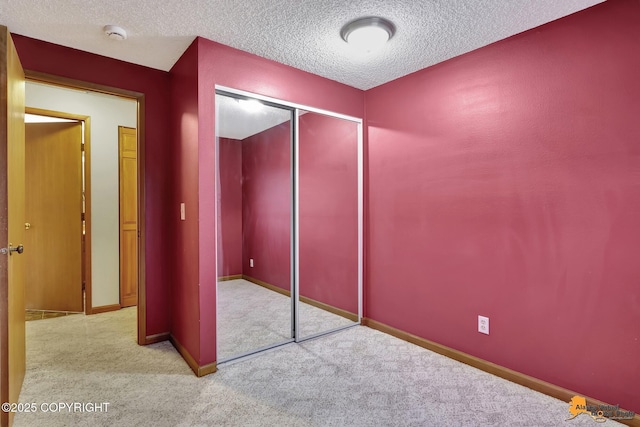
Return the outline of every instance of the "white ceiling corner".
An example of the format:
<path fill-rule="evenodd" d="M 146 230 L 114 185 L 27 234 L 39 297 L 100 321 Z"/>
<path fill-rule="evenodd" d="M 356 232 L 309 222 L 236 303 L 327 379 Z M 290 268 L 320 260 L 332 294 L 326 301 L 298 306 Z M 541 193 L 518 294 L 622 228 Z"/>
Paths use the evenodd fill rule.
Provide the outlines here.
<path fill-rule="evenodd" d="M 162 70 L 168 71 L 197 35 L 362 89 L 368 89 L 437 63 L 592 6 L 604 0 L 393 0 L 367 0 L 352 2 L 333 0 L 250 0 L 242 2 L 235 0 L 136 0 L 112 0 L 107 2 L 94 0 L 0 0 L 0 24 L 6 25 L 11 32 Z M 369 55 L 357 54 L 339 37 L 340 28 L 350 20 L 367 15 L 383 16 L 394 22 L 397 28 L 396 36 L 381 50 Z M 106 24 L 119 25 L 127 31 L 128 39 L 121 42 L 109 39 L 101 30 Z"/>

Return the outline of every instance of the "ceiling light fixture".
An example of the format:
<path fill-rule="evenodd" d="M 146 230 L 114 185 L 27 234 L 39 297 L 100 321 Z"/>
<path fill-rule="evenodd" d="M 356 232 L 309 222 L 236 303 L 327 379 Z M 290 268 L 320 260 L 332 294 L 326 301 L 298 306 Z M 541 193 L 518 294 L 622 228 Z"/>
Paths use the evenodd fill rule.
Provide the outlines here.
<path fill-rule="evenodd" d="M 114 25 L 106 25 L 103 29 L 104 33 L 111 39 L 119 41 L 122 41 L 127 39 L 127 35 L 126 31 L 122 28 Z"/>
<path fill-rule="evenodd" d="M 260 112 L 263 108 L 264 104 L 262 104 L 259 100 L 255 99 L 240 99 L 239 102 L 242 107 L 247 111 L 251 113 L 255 113 Z"/>
<path fill-rule="evenodd" d="M 392 38 L 395 33 L 396 27 L 392 22 L 384 18 L 378 17 L 367 17 L 360 18 L 350 22 L 343 26 L 340 33 L 342 38 L 349 44 L 363 51 L 368 52 L 378 49 L 383 46 L 386 42 Z"/>

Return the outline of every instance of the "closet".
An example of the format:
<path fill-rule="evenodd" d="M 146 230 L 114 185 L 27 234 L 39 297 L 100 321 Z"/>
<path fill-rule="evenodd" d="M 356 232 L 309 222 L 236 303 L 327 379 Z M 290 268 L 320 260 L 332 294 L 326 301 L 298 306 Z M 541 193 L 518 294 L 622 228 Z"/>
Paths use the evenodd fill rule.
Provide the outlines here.
<path fill-rule="evenodd" d="M 220 86 L 216 86 L 217 294 L 217 360 L 219 364 L 292 342 L 299 342 L 359 324 L 362 316 L 362 208 L 362 119 L 352 117 Z"/>

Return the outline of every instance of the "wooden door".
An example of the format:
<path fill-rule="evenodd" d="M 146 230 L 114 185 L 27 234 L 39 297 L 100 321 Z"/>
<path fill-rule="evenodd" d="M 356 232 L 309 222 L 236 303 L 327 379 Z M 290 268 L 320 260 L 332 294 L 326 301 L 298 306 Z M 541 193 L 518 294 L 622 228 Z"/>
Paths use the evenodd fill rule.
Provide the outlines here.
<path fill-rule="evenodd" d="M 137 189 L 137 140 L 136 129 L 123 127 L 119 127 L 119 178 L 120 192 L 119 197 L 120 219 L 120 306 L 125 307 L 137 305 L 138 273 L 138 256 Z"/>
<path fill-rule="evenodd" d="M 10 35 L 6 27 L 0 25 L 0 247 L 5 249 L 0 256 L 0 402 L 17 403 L 25 372 L 25 290 L 24 285 L 26 264 L 25 255 L 9 251 L 9 243 L 15 248 L 24 243 L 25 221 L 24 116 L 24 73 Z M 0 426 L 9 426 L 13 420 L 13 413 L 0 412 Z M 24 249 L 27 253 L 30 249 L 25 243 Z"/>
<path fill-rule="evenodd" d="M 26 308 L 31 309 L 83 312 L 82 271 L 82 128 L 80 121 L 59 123 L 26 123 L 26 219 L 30 226 L 26 231 L 27 261 L 29 267 L 26 278 Z"/>

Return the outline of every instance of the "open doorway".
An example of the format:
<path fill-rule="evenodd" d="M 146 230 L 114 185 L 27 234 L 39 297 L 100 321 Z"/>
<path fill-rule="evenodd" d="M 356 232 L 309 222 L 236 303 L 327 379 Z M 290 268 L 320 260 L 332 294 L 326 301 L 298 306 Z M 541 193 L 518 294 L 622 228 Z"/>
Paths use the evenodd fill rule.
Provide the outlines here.
<path fill-rule="evenodd" d="M 84 151 L 82 155 L 84 162 L 81 230 L 84 242 L 82 253 L 82 280 L 84 287 L 84 313 L 91 314 L 117 310 L 124 306 L 137 305 L 137 317 L 138 343 L 145 344 L 144 251 L 144 176 L 144 165 L 141 146 L 144 133 L 142 117 L 145 99 L 142 94 L 36 74 L 27 73 L 26 93 L 28 110 L 74 120 L 83 125 Z M 126 213 L 129 217 L 125 234 L 128 251 L 125 266 L 127 282 L 127 296 L 122 295 L 122 196 L 123 188 L 126 193 Z M 127 182 L 123 187 L 122 181 L 122 151 L 123 141 L 128 151 L 125 163 Z M 123 140 L 122 129 L 126 129 L 128 133 Z M 135 217 L 132 230 L 131 211 Z M 136 154 L 131 160 L 130 151 Z M 31 231 L 36 227 L 31 223 Z"/>
<path fill-rule="evenodd" d="M 26 319 L 31 320 L 54 317 L 71 313 L 85 312 L 84 290 L 86 280 L 90 281 L 90 276 L 85 276 L 86 266 L 91 260 L 90 252 L 85 249 L 86 236 L 90 239 L 91 226 L 86 227 L 86 199 L 90 199 L 90 186 L 87 186 L 86 168 L 90 163 L 84 155 L 90 153 L 90 118 L 87 116 L 27 107 L 25 113 L 25 244 L 32 249 L 24 254 L 28 267 L 25 279 L 25 291 Z"/>

